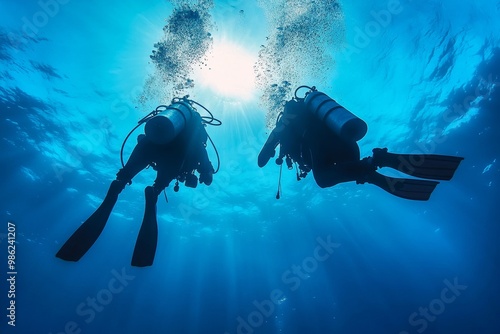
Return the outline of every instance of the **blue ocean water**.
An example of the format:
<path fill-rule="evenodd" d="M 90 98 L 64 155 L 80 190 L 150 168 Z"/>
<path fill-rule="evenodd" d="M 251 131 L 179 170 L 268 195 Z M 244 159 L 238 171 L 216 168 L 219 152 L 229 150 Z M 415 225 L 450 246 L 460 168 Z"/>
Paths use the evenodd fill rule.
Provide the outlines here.
<path fill-rule="evenodd" d="M 246 333 L 301 333 L 499 333 L 499 184 L 500 30 L 498 1 L 406 0 L 258 0 L 140 1 L 6 0 L 0 1 L 0 153 L 2 178 L 0 208 L 1 333 Z M 283 170 L 281 199 L 275 200 L 279 169 L 272 161 L 263 169 L 257 168 L 257 156 L 283 101 L 292 98 L 295 87 L 314 84 L 368 123 L 368 133 L 359 143 L 363 156 L 369 156 L 373 147 L 387 147 L 393 152 L 446 154 L 466 157 L 452 180 L 440 183 L 427 203 L 396 198 L 372 185 L 348 183 L 321 190 L 310 176 L 297 183 L 294 171 Z M 206 128 L 220 152 L 221 168 L 210 187 L 167 189 L 168 202 L 161 196 L 158 202 L 159 240 L 153 267 L 135 268 L 129 264 L 144 211 L 144 188 L 154 181 L 155 171 L 146 169 L 123 191 L 103 233 L 88 253 L 77 263 L 65 262 L 53 256 L 72 233 L 99 205 L 120 166 L 120 147 L 126 135 L 152 108 L 186 94 L 211 110 L 224 125 Z M 129 156 L 135 144 L 135 134 L 124 148 L 125 159 Z M 207 147 L 212 163 L 217 161 L 214 149 Z"/>

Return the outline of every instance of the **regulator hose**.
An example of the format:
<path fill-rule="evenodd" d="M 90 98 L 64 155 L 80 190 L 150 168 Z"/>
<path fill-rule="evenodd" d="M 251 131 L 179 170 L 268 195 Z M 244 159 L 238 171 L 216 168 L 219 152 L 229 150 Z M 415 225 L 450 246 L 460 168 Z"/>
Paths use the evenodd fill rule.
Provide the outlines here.
<path fill-rule="evenodd" d="M 316 87 L 315 86 L 311 87 L 306 85 L 301 85 L 303 86 L 300 86 L 295 90 L 294 95 L 295 99 L 300 99 L 297 95 L 297 93 L 300 89 L 305 88 L 309 89 L 311 91 L 315 91 L 316 89 Z M 306 97 L 304 96 L 305 97 L 301 99 L 303 99 Z M 307 93 L 306 94 L 307 96 Z"/>

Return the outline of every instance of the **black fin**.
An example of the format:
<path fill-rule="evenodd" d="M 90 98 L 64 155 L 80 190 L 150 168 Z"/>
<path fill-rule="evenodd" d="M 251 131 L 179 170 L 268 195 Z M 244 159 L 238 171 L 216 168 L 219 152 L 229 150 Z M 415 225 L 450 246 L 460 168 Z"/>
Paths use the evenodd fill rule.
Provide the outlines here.
<path fill-rule="evenodd" d="M 363 181 L 375 185 L 396 196 L 407 199 L 414 200 L 425 201 L 429 199 L 433 191 L 439 182 L 434 181 L 399 178 L 393 178 L 374 172 L 367 175 Z"/>
<path fill-rule="evenodd" d="M 92 246 L 98 238 L 103 230 L 108 220 L 112 210 L 117 201 L 119 192 L 124 188 L 119 183 L 119 181 L 113 181 L 103 202 L 93 214 L 74 232 L 57 253 L 55 257 L 68 261 L 78 261 Z"/>
<path fill-rule="evenodd" d="M 396 154 L 387 152 L 387 149 L 373 149 L 373 158 L 374 164 L 380 167 L 390 167 L 412 176 L 422 178 L 440 180 L 450 180 L 453 176 L 460 163 L 465 158 L 452 156 L 427 154 Z"/>
<path fill-rule="evenodd" d="M 156 213 L 156 206 L 158 195 L 152 187 L 147 187 L 145 191 L 146 199 L 145 211 L 143 220 L 135 246 L 131 264 L 134 266 L 140 267 L 151 266 L 154 260 L 157 246 L 158 232 Z"/>

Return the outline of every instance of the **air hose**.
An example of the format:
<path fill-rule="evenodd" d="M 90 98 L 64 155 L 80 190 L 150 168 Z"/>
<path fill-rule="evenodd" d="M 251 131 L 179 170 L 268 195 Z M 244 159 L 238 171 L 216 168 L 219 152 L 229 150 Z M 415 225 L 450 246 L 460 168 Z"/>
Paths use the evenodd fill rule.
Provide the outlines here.
<path fill-rule="evenodd" d="M 300 89 L 305 88 L 309 89 L 309 91 L 315 91 L 316 89 L 316 87 L 315 86 L 311 87 L 306 85 L 301 85 L 303 86 L 300 86 L 295 90 L 294 95 L 295 99 L 304 99 L 305 97 L 303 98 L 299 98 L 297 95 L 297 93 Z M 307 93 L 306 94 L 307 96 Z"/>

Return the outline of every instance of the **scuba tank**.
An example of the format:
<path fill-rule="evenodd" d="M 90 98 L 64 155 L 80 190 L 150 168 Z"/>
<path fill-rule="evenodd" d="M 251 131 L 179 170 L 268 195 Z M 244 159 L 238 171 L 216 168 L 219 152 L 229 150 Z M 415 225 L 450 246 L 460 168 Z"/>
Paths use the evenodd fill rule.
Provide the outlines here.
<path fill-rule="evenodd" d="M 168 106 L 165 106 L 165 110 L 162 111 L 162 115 L 156 115 L 146 121 L 144 130 L 146 137 L 153 143 L 161 145 L 168 144 L 182 132 L 192 118 L 193 108 L 187 103 L 181 100 L 175 102 Z"/>
<path fill-rule="evenodd" d="M 146 138 L 154 144 L 163 145 L 171 143 L 178 138 L 180 141 L 188 140 L 183 144 L 196 146 L 195 142 L 205 147 L 208 139 L 214 148 L 217 159 L 217 169 L 212 173 L 215 174 L 219 171 L 220 165 L 220 159 L 218 151 L 214 143 L 204 128 L 206 125 L 219 126 L 223 123 L 212 115 L 209 110 L 197 102 L 189 99 L 188 94 L 182 98 L 174 98 L 169 105 L 160 105 L 155 109 L 138 121 L 138 124 L 128 133 L 123 142 L 120 152 L 120 159 L 122 167 L 125 167 L 123 156 L 124 148 L 128 139 L 136 129 L 145 124 L 144 130 L 145 134 L 142 134 L 137 137 L 138 142 Z M 178 176 L 174 191 L 179 191 L 179 181 L 184 182 L 186 186 L 195 188 L 198 180 L 193 171 L 198 168 L 201 164 L 197 157 L 192 157 L 188 153 L 194 153 L 189 149 L 184 157 L 184 161 Z M 201 116 L 196 109 L 195 105 L 200 107 L 207 112 L 210 116 Z M 156 168 L 155 161 L 150 166 Z"/>
<path fill-rule="evenodd" d="M 363 138 L 367 131 L 367 124 L 362 120 L 339 104 L 324 93 L 317 91 L 315 87 L 312 87 L 305 97 L 304 102 L 308 111 L 320 119 L 332 131 L 343 139 L 349 141 L 357 141 Z M 297 89 L 295 93 L 301 88 L 306 87 L 307 86 L 302 86 Z"/>

